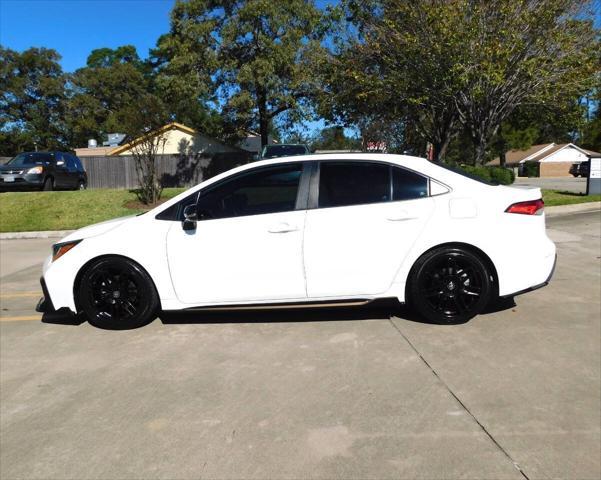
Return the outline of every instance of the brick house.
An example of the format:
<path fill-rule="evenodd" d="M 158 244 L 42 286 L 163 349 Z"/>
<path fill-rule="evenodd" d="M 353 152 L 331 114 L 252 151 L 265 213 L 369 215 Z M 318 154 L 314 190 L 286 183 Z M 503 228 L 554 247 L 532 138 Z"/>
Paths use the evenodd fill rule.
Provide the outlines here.
<path fill-rule="evenodd" d="M 591 157 L 595 157 L 601 155 L 599 153 L 587 150 L 570 143 L 561 144 L 549 143 L 547 144 L 535 145 L 525 150 L 511 150 L 506 153 L 506 166 L 512 168 L 518 168 L 527 162 L 534 162 L 539 164 L 539 177 L 553 177 L 570 176 L 569 170 L 572 164 L 584 162 L 588 161 Z M 498 156 L 486 165 L 499 165 L 500 161 Z"/>

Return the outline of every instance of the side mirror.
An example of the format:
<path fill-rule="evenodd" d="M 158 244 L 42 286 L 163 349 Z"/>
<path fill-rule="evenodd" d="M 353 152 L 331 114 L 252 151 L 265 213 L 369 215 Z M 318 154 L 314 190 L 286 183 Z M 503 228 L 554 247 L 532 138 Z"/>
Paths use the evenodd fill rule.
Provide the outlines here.
<path fill-rule="evenodd" d="M 196 204 L 188 205 L 184 208 L 184 219 L 182 223 L 182 228 L 186 231 L 195 230 L 197 226 L 198 217 L 197 215 Z"/>

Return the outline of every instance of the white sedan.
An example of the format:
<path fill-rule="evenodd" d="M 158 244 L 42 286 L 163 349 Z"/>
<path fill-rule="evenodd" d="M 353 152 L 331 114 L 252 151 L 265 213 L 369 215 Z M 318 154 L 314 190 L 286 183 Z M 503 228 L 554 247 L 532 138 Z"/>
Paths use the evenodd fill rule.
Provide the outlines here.
<path fill-rule="evenodd" d="M 151 322 L 159 311 L 305 307 L 362 305 L 379 298 L 394 298 L 407 303 L 427 320 L 440 323 L 463 323 L 482 311 L 493 300 L 522 293 L 548 284 L 554 268 L 557 249 L 547 236 L 540 190 L 491 185 L 418 157 L 375 154 L 336 154 L 281 158 L 246 164 L 203 182 L 145 214 L 108 221 L 78 230 L 57 243 L 44 265 L 42 283 L 44 295 L 37 308 L 49 316 L 84 315 L 91 324 L 105 328 L 135 328 Z"/>

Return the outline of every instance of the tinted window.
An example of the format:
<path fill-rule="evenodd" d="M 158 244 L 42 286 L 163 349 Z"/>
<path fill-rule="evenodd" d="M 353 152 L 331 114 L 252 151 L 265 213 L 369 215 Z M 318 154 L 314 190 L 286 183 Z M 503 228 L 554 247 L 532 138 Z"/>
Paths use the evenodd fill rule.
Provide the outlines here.
<path fill-rule="evenodd" d="M 308 149 L 303 145 L 271 145 L 265 147 L 263 151 L 262 158 L 271 158 L 287 156 L 304 155 L 308 153 Z"/>
<path fill-rule="evenodd" d="M 393 167 L 393 200 L 396 201 L 420 198 L 428 196 L 428 182 L 427 178 L 413 172 L 401 168 Z"/>
<path fill-rule="evenodd" d="M 332 207 L 374 203 L 390 201 L 391 186 L 390 181 L 390 169 L 389 165 L 365 162 L 322 162 L 320 166 L 319 189 L 319 207 Z"/>
<path fill-rule="evenodd" d="M 13 166 L 38 165 L 47 164 L 53 161 L 53 158 L 51 154 L 45 153 L 32 152 L 30 153 L 23 153 L 18 155 L 12 159 L 7 163 Z"/>
<path fill-rule="evenodd" d="M 264 168 L 246 174 L 242 174 L 200 196 L 198 203 L 199 218 L 213 219 L 290 211 L 295 209 L 298 189 L 302 168 L 302 163 Z"/>

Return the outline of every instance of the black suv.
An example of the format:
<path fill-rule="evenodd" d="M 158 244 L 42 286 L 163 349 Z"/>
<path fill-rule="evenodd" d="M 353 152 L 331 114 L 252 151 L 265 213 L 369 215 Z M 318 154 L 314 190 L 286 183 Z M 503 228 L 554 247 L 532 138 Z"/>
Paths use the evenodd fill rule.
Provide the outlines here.
<path fill-rule="evenodd" d="M 87 188 L 87 174 L 79 158 L 71 153 L 61 152 L 26 152 L 18 155 L 5 164 L 0 166 L 0 191 L 27 190 L 83 189 Z"/>

